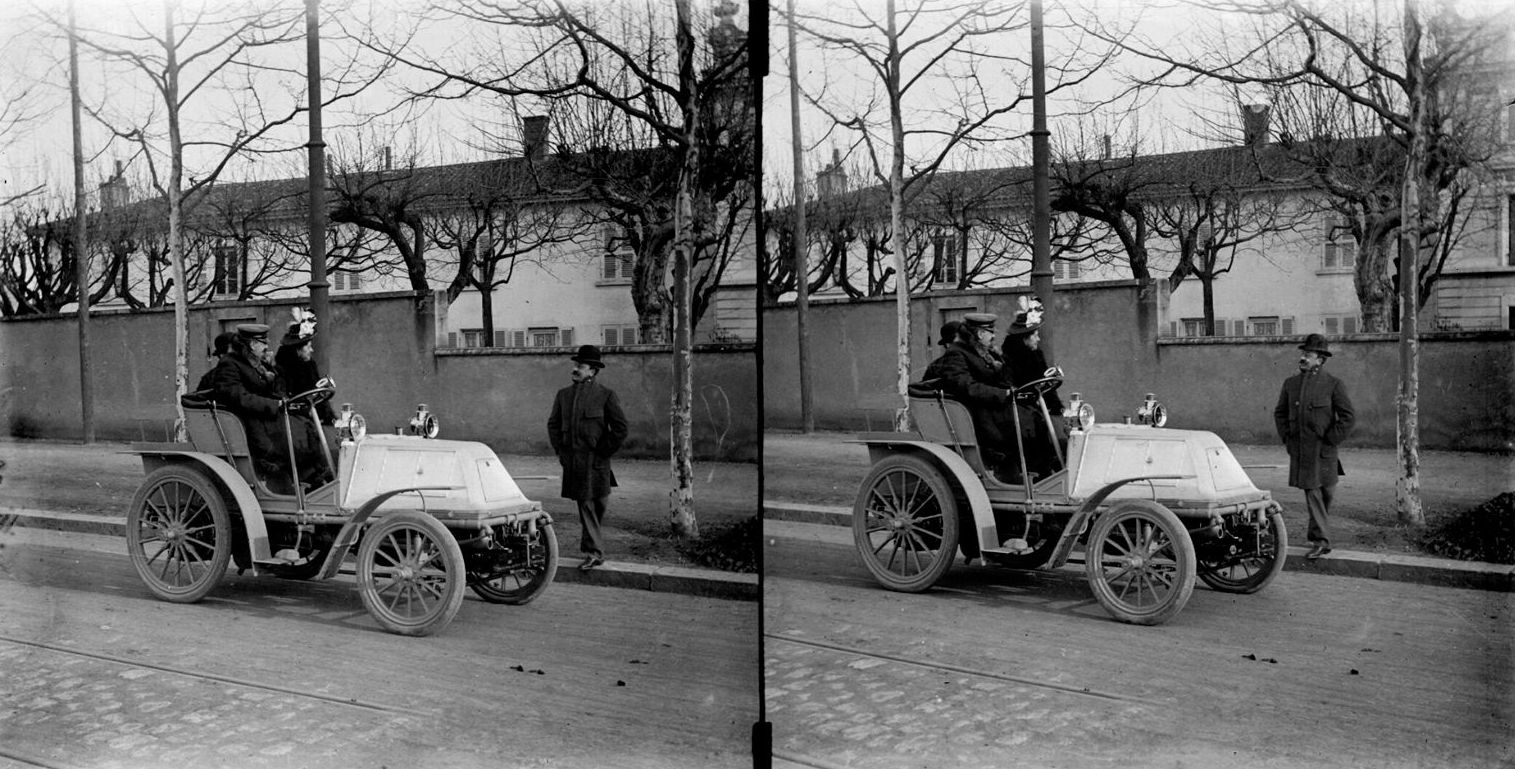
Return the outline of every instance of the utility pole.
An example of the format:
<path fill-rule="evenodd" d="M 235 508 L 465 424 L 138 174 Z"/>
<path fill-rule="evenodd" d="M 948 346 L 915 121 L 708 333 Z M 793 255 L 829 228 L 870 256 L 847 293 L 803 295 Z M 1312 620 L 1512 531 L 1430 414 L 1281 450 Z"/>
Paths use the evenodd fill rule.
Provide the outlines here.
<path fill-rule="evenodd" d="M 1043 305 L 1045 317 L 1049 316 L 1053 305 L 1054 275 L 1051 264 L 1050 249 L 1049 145 L 1046 112 L 1045 63 L 1042 0 L 1031 0 L 1031 35 L 1033 106 L 1032 150 L 1033 158 L 1033 261 L 1031 279 L 1033 292 Z M 1049 366 L 1054 364 L 1053 324 L 1046 324 L 1040 331 L 1040 347 Z"/>
<path fill-rule="evenodd" d="M 309 199 L 308 230 L 310 261 L 310 280 L 308 284 L 312 311 L 320 324 L 324 323 L 328 329 L 332 328 L 329 313 L 329 285 L 327 281 L 325 236 L 326 222 L 324 142 L 322 128 L 320 79 L 321 75 L 319 24 L 319 0 L 306 0 L 307 75 L 309 124 L 308 159 L 308 195 Z M 320 372 L 329 372 L 325 334 L 318 334 L 312 343 L 315 361 Z"/>
<path fill-rule="evenodd" d="M 808 319 L 809 306 L 808 285 L 808 260 L 803 153 L 799 104 L 798 60 L 796 42 L 795 1 L 788 0 L 789 22 L 788 31 L 793 170 L 794 225 L 792 243 L 797 285 L 797 318 L 802 429 L 806 435 L 814 432 L 813 398 L 810 373 Z"/>
<path fill-rule="evenodd" d="M 89 335 L 89 255 L 86 218 L 87 198 L 84 179 L 84 159 L 82 146 L 81 103 L 79 88 L 77 32 L 74 1 L 70 0 L 68 10 L 69 28 L 70 88 L 73 164 L 75 194 L 74 219 L 74 247 L 78 301 L 77 313 L 83 441 L 86 445 L 95 441 L 95 431 Z"/>

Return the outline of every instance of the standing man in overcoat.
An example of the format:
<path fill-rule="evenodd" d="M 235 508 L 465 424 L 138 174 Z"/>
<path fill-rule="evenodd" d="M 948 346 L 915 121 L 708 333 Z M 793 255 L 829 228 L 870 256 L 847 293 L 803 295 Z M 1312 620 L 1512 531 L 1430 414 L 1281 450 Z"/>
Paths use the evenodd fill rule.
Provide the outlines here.
<path fill-rule="evenodd" d="M 574 364 L 571 374 L 573 384 L 557 392 L 547 425 L 550 441 L 563 469 L 561 496 L 576 501 L 582 530 L 580 546 L 584 559 L 578 568 L 588 570 L 604 563 L 601 529 L 611 488 L 617 485 L 610 461 L 628 435 L 628 424 L 615 392 L 597 382 L 597 375 L 604 365 L 597 346 L 584 344 L 571 359 Z"/>
<path fill-rule="evenodd" d="M 1321 369 L 1331 354 L 1326 338 L 1319 333 L 1308 335 L 1300 348 L 1299 373 L 1288 378 L 1283 384 L 1274 413 L 1276 429 L 1290 456 L 1289 484 L 1305 491 L 1309 519 L 1307 537 L 1313 546 L 1305 558 L 1314 560 L 1331 551 L 1329 531 L 1329 512 L 1338 478 L 1344 474 L 1338 455 L 1338 447 L 1351 433 L 1356 418 L 1343 382 Z"/>

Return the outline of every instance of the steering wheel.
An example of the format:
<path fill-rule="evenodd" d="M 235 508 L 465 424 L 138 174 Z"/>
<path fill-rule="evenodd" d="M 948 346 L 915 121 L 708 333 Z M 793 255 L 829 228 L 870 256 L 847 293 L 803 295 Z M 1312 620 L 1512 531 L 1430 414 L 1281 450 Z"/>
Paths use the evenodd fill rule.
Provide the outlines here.
<path fill-rule="evenodd" d="M 1020 402 L 1034 402 L 1042 397 L 1047 393 L 1060 387 L 1063 382 L 1063 377 L 1059 375 L 1052 375 L 1029 381 L 1014 388 L 1014 398 Z"/>
<path fill-rule="evenodd" d="M 335 385 L 328 377 L 317 382 L 317 386 L 304 392 L 287 397 L 284 401 L 284 406 L 287 408 L 303 400 L 308 401 L 311 407 L 327 401 L 335 394 Z"/>

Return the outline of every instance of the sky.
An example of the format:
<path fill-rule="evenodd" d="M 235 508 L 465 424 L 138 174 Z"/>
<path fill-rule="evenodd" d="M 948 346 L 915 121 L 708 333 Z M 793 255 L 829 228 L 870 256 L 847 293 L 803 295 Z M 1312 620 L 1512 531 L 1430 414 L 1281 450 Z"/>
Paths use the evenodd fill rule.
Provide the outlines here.
<path fill-rule="evenodd" d="M 34 15 L 38 9 L 63 18 L 68 0 L 23 0 L 0 4 L 0 43 L 8 53 L 0 63 L 0 98 L 12 102 L 29 87 L 25 106 L 37 119 L 0 131 L 0 201 L 40 183 L 59 189 L 72 189 L 71 123 L 68 110 L 66 48 L 56 35 L 39 34 Z M 329 157 L 362 149 L 375 154 L 390 145 L 398 162 L 410 152 L 416 152 L 422 165 L 474 161 L 491 156 L 483 146 L 494 133 L 514 142 L 517 131 L 510 107 L 497 100 L 448 101 L 398 109 L 406 88 L 423 82 L 415 73 L 397 69 L 361 97 L 324 111 Z M 185 139 L 227 139 L 226 123 L 235 124 L 234 105 L 255 95 L 271 112 L 287 112 L 290 104 L 303 103 L 305 47 L 303 37 L 268 55 L 266 63 L 293 70 L 277 77 L 264 70 L 254 87 L 235 88 L 230 95 L 209 89 L 197 95 Z M 107 70 L 81 53 L 82 87 L 86 103 L 106 103 L 119 112 L 131 112 L 132 119 L 118 119 L 118 124 L 135 124 L 150 108 L 162 113 L 161 100 L 140 74 L 121 69 Z M 220 178 L 230 180 L 284 178 L 304 173 L 307 122 L 302 116 L 274 136 L 274 144 L 287 151 L 231 164 Z M 422 50 L 503 58 L 527 50 L 526 44 L 508 45 L 502 54 L 494 37 L 474 32 L 499 30 L 497 24 L 464 30 L 457 21 L 434 21 L 423 25 L 412 42 Z M 162 26 L 162 0 L 76 0 L 81 27 L 125 31 L 144 27 L 157 35 Z M 322 10 L 339 13 L 354 29 L 397 29 L 409 15 L 396 12 L 420 6 L 410 0 L 322 0 Z M 85 180 L 93 187 L 111 173 L 115 161 L 131 156 L 129 143 L 111 140 L 107 131 L 85 115 L 84 152 L 91 159 Z M 299 15 L 303 0 L 252 0 L 234 5 L 228 0 L 180 0 L 185 9 L 206 8 L 216 11 L 276 1 Z M 323 27 L 322 56 L 325 74 L 332 75 L 346 58 L 335 28 Z M 527 98 L 517 105 L 521 114 L 533 114 L 544 109 Z M 127 175 L 135 182 L 145 166 L 138 160 Z M 696 12 L 707 12 L 713 0 L 695 0 Z M 369 52 L 365 64 L 372 67 L 380 58 Z M 201 170 L 209 165 L 203 159 L 191 165 Z M 297 17 L 296 32 L 303 33 L 303 22 Z M 475 43 L 486 49 L 475 53 Z"/>

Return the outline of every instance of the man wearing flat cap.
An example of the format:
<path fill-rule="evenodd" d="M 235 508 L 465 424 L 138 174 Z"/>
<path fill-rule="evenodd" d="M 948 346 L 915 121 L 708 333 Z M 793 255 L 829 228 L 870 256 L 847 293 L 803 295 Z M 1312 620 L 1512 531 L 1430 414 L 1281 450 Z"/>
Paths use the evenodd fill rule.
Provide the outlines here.
<path fill-rule="evenodd" d="M 582 530 L 580 546 L 584 559 L 578 568 L 587 570 L 605 563 L 600 529 L 606 512 L 610 489 L 617 485 L 609 460 L 618 451 L 628 434 L 628 424 L 615 392 L 597 382 L 597 375 L 605 365 L 596 345 L 583 345 L 571 359 L 574 364 L 570 375 L 574 384 L 557 391 L 547 425 L 550 442 L 559 459 L 563 472 L 560 495 L 576 501 Z"/>
<path fill-rule="evenodd" d="M 1308 513 L 1307 539 L 1314 545 L 1305 558 L 1314 560 L 1331 551 L 1328 522 L 1329 512 L 1338 478 L 1344 474 L 1338 455 L 1338 447 L 1351 433 L 1355 417 L 1352 405 L 1340 380 L 1321 369 L 1331 354 L 1327 340 L 1322 334 L 1309 334 L 1299 348 L 1299 372 L 1284 381 L 1274 412 L 1276 430 L 1290 457 L 1289 485 L 1304 490 Z"/>
<path fill-rule="evenodd" d="M 209 375 L 214 400 L 240 417 L 243 421 L 255 470 L 273 492 L 290 494 L 294 492 L 290 474 L 288 451 L 281 415 L 282 400 L 285 396 L 283 385 L 269 359 L 268 326 L 261 324 L 241 324 L 236 327 L 236 336 L 232 339 L 231 353 L 223 357 Z"/>
<path fill-rule="evenodd" d="M 963 317 L 957 337 L 938 361 L 933 362 L 941 390 L 969 407 L 985 466 L 1004 480 L 1010 480 L 1019 464 L 1014 438 L 1015 430 L 1011 409 L 1012 391 L 1002 359 L 993 345 L 997 316 L 986 313 L 970 313 Z"/>

